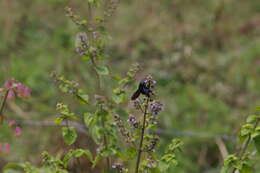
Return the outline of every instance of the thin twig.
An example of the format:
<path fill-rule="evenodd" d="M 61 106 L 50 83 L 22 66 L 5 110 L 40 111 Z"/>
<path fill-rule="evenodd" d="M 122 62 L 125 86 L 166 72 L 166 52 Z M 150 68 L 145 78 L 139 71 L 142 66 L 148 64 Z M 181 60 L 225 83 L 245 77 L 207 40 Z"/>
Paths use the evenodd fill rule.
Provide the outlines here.
<path fill-rule="evenodd" d="M 141 134 L 141 137 L 139 146 L 137 159 L 135 171 L 135 173 L 138 173 L 140 163 L 142 151 L 142 148 L 144 135 L 146 124 L 146 117 L 149 104 L 149 97 L 147 97 L 147 99 L 144 112 L 143 118 L 143 122 Z"/>
<path fill-rule="evenodd" d="M 0 124 L 2 124 L 4 120 L 4 116 L 3 113 L 6 103 L 9 91 L 9 89 L 8 89 L 5 94 L 2 104 L 0 110 Z"/>

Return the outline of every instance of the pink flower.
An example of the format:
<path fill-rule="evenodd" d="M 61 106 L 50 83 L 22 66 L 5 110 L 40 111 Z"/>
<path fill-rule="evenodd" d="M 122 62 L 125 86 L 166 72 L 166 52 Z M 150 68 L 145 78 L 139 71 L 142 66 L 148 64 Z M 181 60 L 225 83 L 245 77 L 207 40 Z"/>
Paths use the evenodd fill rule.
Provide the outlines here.
<path fill-rule="evenodd" d="M 15 136 L 19 137 L 20 135 L 21 137 L 22 132 L 21 128 L 17 126 L 15 129 Z"/>
<path fill-rule="evenodd" d="M 15 81 L 12 79 L 10 80 L 9 80 L 4 83 L 4 87 L 7 89 L 11 89 L 12 88 Z"/>
<path fill-rule="evenodd" d="M 8 92 L 8 96 L 7 97 L 8 99 L 12 99 L 15 98 L 15 94 L 16 95 L 14 90 L 12 89 L 11 88 Z"/>
<path fill-rule="evenodd" d="M 9 126 L 10 127 L 15 126 L 16 125 L 16 121 L 15 120 L 11 120 L 11 122 L 10 120 L 8 124 Z"/>
<path fill-rule="evenodd" d="M 31 89 L 26 87 L 21 83 L 17 83 L 16 89 L 17 87 L 16 93 L 17 91 L 18 96 L 23 97 L 25 98 L 30 96 L 31 92 Z"/>
<path fill-rule="evenodd" d="M 8 97 L 7 97 L 8 99 L 15 98 L 16 96 L 16 95 L 22 98 L 26 98 L 30 96 L 31 94 L 31 89 L 27 87 L 21 83 L 16 81 L 17 80 L 11 79 L 7 81 L 4 84 L 4 88 L 0 88 L 0 92 L 5 90 L 8 91 Z"/>

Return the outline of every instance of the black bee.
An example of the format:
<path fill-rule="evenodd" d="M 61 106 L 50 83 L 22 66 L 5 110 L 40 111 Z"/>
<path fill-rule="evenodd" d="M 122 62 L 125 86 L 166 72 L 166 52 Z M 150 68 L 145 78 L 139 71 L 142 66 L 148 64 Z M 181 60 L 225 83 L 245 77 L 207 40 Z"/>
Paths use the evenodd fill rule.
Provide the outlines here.
<path fill-rule="evenodd" d="M 139 87 L 138 87 L 137 91 L 134 91 L 136 92 L 132 95 L 131 100 L 133 100 L 137 99 L 140 95 L 141 94 L 146 95 L 144 96 L 150 97 L 153 93 L 151 89 L 150 90 L 150 86 L 147 82 L 143 81 L 139 83 Z"/>

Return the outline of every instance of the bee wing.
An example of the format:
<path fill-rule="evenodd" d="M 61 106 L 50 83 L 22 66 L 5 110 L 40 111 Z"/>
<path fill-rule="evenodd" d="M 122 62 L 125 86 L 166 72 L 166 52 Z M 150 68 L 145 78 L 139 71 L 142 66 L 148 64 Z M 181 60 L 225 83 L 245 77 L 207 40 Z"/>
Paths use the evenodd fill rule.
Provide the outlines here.
<path fill-rule="evenodd" d="M 131 100 L 134 100 L 138 98 L 140 94 L 140 90 L 139 89 L 132 95 Z"/>

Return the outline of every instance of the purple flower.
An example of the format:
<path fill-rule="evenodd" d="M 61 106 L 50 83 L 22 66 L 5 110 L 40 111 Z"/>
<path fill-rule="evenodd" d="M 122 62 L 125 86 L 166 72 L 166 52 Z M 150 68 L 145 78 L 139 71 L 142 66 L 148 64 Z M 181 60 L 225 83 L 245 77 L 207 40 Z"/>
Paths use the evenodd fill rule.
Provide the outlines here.
<path fill-rule="evenodd" d="M 139 123 L 134 116 L 130 114 L 128 120 L 126 121 L 134 127 L 134 128 L 138 128 L 139 127 Z"/>
<path fill-rule="evenodd" d="M 83 33 L 79 33 L 76 38 L 78 40 L 83 42 L 89 39 L 88 38 L 88 37 L 86 33 L 84 31 Z"/>
<path fill-rule="evenodd" d="M 80 47 L 78 47 L 77 46 L 76 51 L 80 56 L 83 56 L 85 54 L 85 50 Z"/>
<path fill-rule="evenodd" d="M 156 103 L 152 103 L 150 106 L 150 110 L 153 115 L 155 115 L 159 114 L 159 112 L 163 109 L 163 105 L 159 102 L 154 102 Z"/>

